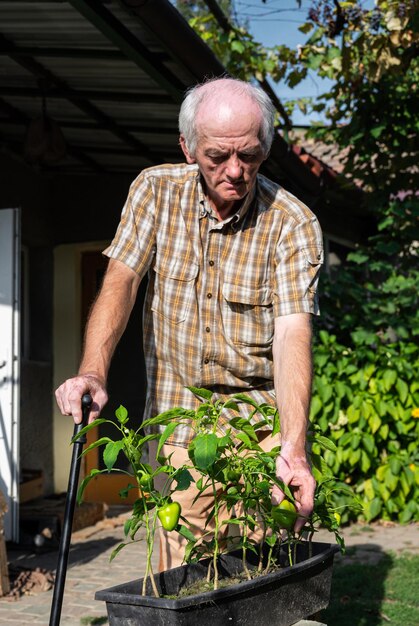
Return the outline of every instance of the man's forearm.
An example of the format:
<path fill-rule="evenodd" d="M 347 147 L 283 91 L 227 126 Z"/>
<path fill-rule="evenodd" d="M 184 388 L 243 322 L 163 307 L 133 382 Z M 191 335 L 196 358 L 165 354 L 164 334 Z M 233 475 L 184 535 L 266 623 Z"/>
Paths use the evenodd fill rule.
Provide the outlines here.
<path fill-rule="evenodd" d="M 315 483 L 306 454 L 306 442 L 312 378 L 311 339 L 311 322 L 309 314 L 295 314 L 275 319 L 275 332 L 273 350 L 275 386 L 281 426 L 281 450 L 276 462 L 276 476 L 291 488 L 298 515 L 294 528 L 295 532 L 300 532 L 313 509 L 315 488 Z M 272 501 L 277 504 L 284 499 L 285 494 L 278 486 L 274 486 L 272 493 Z"/>
<path fill-rule="evenodd" d="M 311 323 L 309 314 L 298 314 L 287 318 L 278 318 L 275 322 L 275 335 L 273 347 L 274 369 L 274 381 L 281 426 L 281 449 L 283 453 L 290 450 L 293 456 L 305 456 L 306 436 L 310 403 L 312 379 L 311 332 Z"/>

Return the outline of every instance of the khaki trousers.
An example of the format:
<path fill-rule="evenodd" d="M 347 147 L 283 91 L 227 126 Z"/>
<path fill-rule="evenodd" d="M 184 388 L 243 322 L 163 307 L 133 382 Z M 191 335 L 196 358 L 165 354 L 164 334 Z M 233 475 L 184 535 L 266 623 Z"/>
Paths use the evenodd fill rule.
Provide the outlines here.
<path fill-rule="evenodd" d="M 200 538 L 209 531 L 213 531 L 213 525 L 208 524 L 205 528 L 206 519 L 214 504 L 214 498 L 212 489 L 208 489 L 201 493 L 195 502 L 194 501 L 199 492 L 193 481 L 187 490 L 176 492 L 173 498 L 182 506 L 182 515 L 190 522 L 190 528 L 196 537 Z M 182 565 L 184 552 L 187 541 L 175 531 L 168 532 L 160 527 L 160 552 L 159 571 L 163 571 Z M 179 446 L 164 445 L 160 454 L 167 458 L 171 455 L 171 463 L 174 467 L 178 467 L 189 462 L 187 449 Z M 259 433 L 259 445 L 265 451 L 269 451 L 279 443 L 278 437 L 272 437 L 270 432 L 265 431 Z M 156 459 L 157 441 L 149 441 L 149 462 L 154 469 L 157 465 Z M 168 476 L 163 473 L 155 478 L 155 486 L 160 490 L 164 490 L 164 486 Z M 227 506 L 222 506 L 219 510 L 220 521 L 231 518 L 231 514 L 227 510 Z M 253 533 L 249 532 L 249 538 L 256 541 L 262 536 L 257 531 Z M 197 481 L 202 475 L 190 469 L 191 476 Z M 224 536 L 229 534 L 228 525 L 222 525 Z M 236 515 L 240 516 L 240 511 L 236 509 Z M 219 485 L 218 494 L 222 489 L 222 485 Z"/>

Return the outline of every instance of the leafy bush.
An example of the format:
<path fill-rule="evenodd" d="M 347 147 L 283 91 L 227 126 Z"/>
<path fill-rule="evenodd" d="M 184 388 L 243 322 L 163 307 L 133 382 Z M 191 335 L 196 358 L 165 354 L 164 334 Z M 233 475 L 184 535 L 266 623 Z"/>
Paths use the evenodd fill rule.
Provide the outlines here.
<path fill-rule="evenodd" d="M 335 476 L 353 486 L 363 506 L 363 516 L 368 522 L 378 517 L 404 522 L 419 518 L 419 474 L 417 444 L 419 432 L 419 349 L 418 344 L 419 324 L 417 298 L 419 283 L 418 247 L 419 235 L 419 203 L 416 197 L 411 194 L 403 198 L 394 199 L 378 211 L 377 232 L 366 245 L 349 254 L 344 267 L 322 281 L 322 315 L 314 357 L 315 378 L 311 417 L 324 433 L 334 441 L 338 449 L 336 453 L 326 452 L 325 459 Z"/>
<path fill-rule="evenodd" d="M 419 382 L 417 376 L 419 368 L 419 346 L 413 342 L 383 343 L 377 334 L 363 330 L 354 331 L 351 335 L 352 343 L 351 348 L 339 342 L 334 334 L 321 329 L 314 351 L 314 366 L 315 372 L 311 413 L 311 418 L 324 434 L 335 442 L 337 448 L 335 452 L 328 450 L 324 453 L 325 460 L 335 477 L 353 487 L 363 507 L 362 517 L 369 521 L 378 517 L 405 522 L 419 518 L 419 475 L 417 442 L 419 434 Z M 346 510 L 342 518 L 343 522 L 348 521 L 351 512 Z M 341 493 L 337 506 L 344 504 L 346 496 Z"/>
<path fill-rule="evenodd" d="M 356 250 L 349 254 L 344 264 L 328 276 L 323 274 L 321 282 L 321 301 L 322 315 L 320 321 L 321 327 L 334 333 L 343 344 L 353 345 L 352 333 L 355 329 L 377 334 L 384 343 L 399 341 L 416 341 L 419 334 L 419 309 L 417 305 L 419 282 L 419 196 L 409 194 L 402 198 L 394 199 L 387 204 L 380 205 L 378 197 L 374 194 L 365 197 L 365 201 L 374 206 L 377 220 L 377 230 L 364 246 L 357 246 Z"/>

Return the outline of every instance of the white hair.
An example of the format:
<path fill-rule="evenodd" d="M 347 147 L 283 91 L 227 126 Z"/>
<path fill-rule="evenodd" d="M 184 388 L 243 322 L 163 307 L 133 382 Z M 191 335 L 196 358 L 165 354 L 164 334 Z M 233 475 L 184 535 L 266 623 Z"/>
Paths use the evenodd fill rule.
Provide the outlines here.
<path fill-rule="evenodd" d="M 215 78 L 206 81 L 193 87 L 187 91 L 181 106 L 179 116 L 179 132 L 183 136 L 187 148 L 191 156 L 194 158 L 198 139 L 198 134 L 196 126 L 196 119 L 199 107 L 204 102 L 214 96 L 214 91 L 215 83 L 228 85 L 232 92 L 240 96 L 246 96 L 252 100 L 260 109 L 262 121 L 259 132 L 259 136 L 265 156 L 269 154 L 274 135 L 274 128 L 275 108 L 270 98 L 262 89 L 242 80 L 231 78 Z"/>

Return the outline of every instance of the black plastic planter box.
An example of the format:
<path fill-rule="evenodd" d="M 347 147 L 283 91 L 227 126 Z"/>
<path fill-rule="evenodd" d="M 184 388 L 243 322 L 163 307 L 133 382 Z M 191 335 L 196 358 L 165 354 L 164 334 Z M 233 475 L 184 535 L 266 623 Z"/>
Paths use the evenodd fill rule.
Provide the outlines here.
<path fill-rule="evenodd" d="M 276 571 L 217 590 L 175 599 L 152 597 L 150 585 L 145 596 L 141 596 L 142 578 L 96 592 L 95 599 L 106 601 L 110 626 L 228 626 L 264 626 L 269 623 L 278 626 L 289 626 L 326 607 L 329 602 L 334 554 L 339 550 L 338 546 L 312 541 L 310 557 L 308 541 L 297 546 L 296 564 L 292 567 L 287 566 L 285 551 L 281 553 L 279 561 L 285 565 Z M 206 576 L 208 560 L 196 564 L 186 565 L 156 575 L 156 582 L 160 593 L 167 595 L 177 595 L 180 588 Z M 234 552 L 220 557 L 220 578 L 233 575 L 242 571 L 241 552 Z M 248 568 L 256 566 L 257 556 L 249 552 Z"/>

